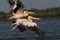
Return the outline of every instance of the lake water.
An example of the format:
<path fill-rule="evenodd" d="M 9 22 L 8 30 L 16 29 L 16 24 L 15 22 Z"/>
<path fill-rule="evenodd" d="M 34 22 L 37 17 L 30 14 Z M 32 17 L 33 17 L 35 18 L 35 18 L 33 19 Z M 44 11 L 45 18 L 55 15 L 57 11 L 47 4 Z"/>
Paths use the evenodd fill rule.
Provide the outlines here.
<path fill-rule="evenodd" d="M 18 31 L 20 30 L 16 29 L 12 31 L 10 28 L 12 22 L 10 21 L 0 21 L 0 39 L 3 40 L 1 39 L 5 40 L 39 40 L 38 37 L 39 39 L 38 35 L 33 32 L 28 30 L 24 32 L 20 32 Z M 35 21 L 41 29 L 42 30 L 45 32 L 45 36 L 40 40 L 60 40 L 60 19 L 42 19 L 44 20 L 36 21 Z M 14 39 L 12 39 L 12 38 L 13 38 Z M 17 39 L 17 38 L 18 38 L 19 39 Z"/>

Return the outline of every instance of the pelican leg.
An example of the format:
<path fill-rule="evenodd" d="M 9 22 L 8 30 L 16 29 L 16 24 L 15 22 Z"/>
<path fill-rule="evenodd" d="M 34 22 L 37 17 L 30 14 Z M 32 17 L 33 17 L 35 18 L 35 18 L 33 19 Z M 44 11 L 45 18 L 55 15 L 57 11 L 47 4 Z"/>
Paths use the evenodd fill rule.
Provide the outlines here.
<path fill-rule="evenodd" d="M 17 28 L 17 26 L 18 25 L 14 26 L 11 30 L 13 30 Z"/>
<path fill-rule="evenodd" d="M 9 27 L 13 30 L 16 29 L 17 26 L 16 23 L 13 23 L 11 27 Z"/>

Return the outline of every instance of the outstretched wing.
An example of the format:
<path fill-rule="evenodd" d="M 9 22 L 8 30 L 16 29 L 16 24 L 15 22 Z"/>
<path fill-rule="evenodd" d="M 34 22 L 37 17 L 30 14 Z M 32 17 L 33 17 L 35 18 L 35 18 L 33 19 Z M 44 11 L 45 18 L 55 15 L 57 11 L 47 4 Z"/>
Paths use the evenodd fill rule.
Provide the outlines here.
<path fill-rule="evenodd" d="M 10 11 L 12 11 L 13 12 L 16 7 L 17 7 L 15 1 L 11 0 L 7 0 L 7 1 L 10 5 Z M 14 16 L 14 13 L 13 14 Z"/>
<path fill-rule="evenodd" d="M 7 0 L 7 2 L 11 5 L 15 4 L 16 3 L 12 0 Z"/>
<path fill-rule="evenodd" d="M 23 3 L 19 0 L 17 0 L 17 6 L 20 8 L 24 8 L 24 7 Z"/>
<path fill-rule="evenodd" d="M 17 5 L 16 3 L 17 6 L 14 11 L 16 13 L 17 12 L 18 13 L 22 13 L 25 7 L 24 7 L 23 3 L 19 0 L 17 0 Z"/>
<path fill-rule="evenodd" d="M 34 31 L 36 34 L 41 35 L 43 34 L 43 31 L 37 27 L 35 26 L 33 27 L 29 27 L 29 30 Z"/>

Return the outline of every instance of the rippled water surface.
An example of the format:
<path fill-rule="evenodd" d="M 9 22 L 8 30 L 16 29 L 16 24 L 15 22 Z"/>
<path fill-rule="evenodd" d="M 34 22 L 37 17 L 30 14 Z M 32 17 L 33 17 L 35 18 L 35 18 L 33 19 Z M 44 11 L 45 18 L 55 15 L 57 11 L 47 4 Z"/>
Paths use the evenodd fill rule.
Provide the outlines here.
<path fill-rule="evenodd" d="M 12 31 L 10 28 L 12 22 L 10 21 L 0 21 L 0 39 L 6 40 L 40 40 L 39 37 L 38 35 L 33 32 L 28 30 L 24 32 L 20 32 L 18 31 L 20 30 L 16 29 Z M 41 40 L 60 40 L 60 19 L 44 19 L 40 21 L 33 21 L 36 22 L 41 29 L 42 30 L 45 32 L 45 35 Z M 12 38 L 13 38 L 14 39 L 12 39 Z"/>

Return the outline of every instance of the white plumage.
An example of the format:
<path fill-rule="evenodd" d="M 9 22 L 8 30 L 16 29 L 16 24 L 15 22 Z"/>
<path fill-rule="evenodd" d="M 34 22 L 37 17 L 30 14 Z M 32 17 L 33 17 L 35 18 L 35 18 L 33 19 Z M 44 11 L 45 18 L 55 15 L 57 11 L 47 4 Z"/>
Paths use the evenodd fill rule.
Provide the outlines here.
<path fill-rule="evenodd" d="M 24 21 L 23 24 L 24 26 L 33 27 L 38 25 L 34 22 Z"/>

